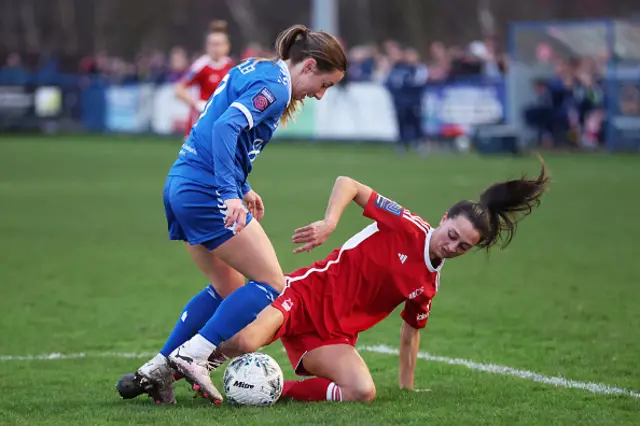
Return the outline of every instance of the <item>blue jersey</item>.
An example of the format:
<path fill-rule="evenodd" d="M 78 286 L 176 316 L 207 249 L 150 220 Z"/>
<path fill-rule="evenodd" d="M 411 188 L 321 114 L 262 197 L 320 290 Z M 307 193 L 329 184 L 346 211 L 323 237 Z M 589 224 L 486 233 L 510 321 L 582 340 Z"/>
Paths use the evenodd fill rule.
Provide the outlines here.
<path fill-rule="evenodd" d="M 170 171 L 169 176 L 179 176 L 214 188 L 223 201 L 234 198 L 242 198 L 250 189 L 247 178 L 252 168 L 252 163 L 272 137 L 291 98 L 291 83 L 288 68 L 283 61 L 262 61 L 251 59 L 232 69 L 222 80 L 193 127 L 187 140 L 182 146 L 177 160 Z"/>

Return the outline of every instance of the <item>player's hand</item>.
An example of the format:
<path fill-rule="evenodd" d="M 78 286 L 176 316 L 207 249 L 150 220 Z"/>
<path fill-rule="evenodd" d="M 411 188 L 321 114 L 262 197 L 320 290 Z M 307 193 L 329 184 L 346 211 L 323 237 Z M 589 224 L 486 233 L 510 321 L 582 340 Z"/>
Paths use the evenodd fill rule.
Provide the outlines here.
<path fill-rule="evenodd" d="M 303 244 L 302 246 L 298 247 L 294 250 L 294 253 L 308 252 L 314 248 L 324 243 L 329 236 L 336 228 L 336 224 L 330 221 L 325 220 L 321 220 L 301 228 L 296 229 L 292 237 L 292 242 L 295 244 Z"/>
<path fill-rule="evenodd" d="M 239 233 L 246 225 L 246 215 L 247 211 L 244 205 L 240 199 L 229 199 L 223 202 L 227 208 L 226 215 L 224 220 L 225 224 L 225 228 L 229 228 L 236 224 L 235 233 Z"/>
<path fill-rule="evenodd" d="M 250 190 L 244 197 L 244 201 L 246 206 L 249 211 L 256 219 L 260 221 L 264 216 L 264 211 L 265 211 L 263 202 L 260 196 L 254 191 Z"/>
<path fill-rule="evenodd" d="M 199 100 L 195 101 L 195 109 L 200 113 L 203 111 L 206 105 L 207 101 L 202 100 Z"/>

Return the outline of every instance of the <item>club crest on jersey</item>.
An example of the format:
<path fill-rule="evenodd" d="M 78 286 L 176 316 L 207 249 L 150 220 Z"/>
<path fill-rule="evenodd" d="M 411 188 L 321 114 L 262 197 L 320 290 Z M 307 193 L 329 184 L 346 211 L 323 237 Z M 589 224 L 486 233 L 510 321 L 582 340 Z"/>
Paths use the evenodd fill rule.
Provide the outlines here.
<path fill-rule="evenodd" d="M 264 87 L 252 98 L 252 102 L 254 107 L 257 111 L 263 112 L 271 105 L 276 101 L 276 97 L 268 88 Z"/>
<path fill-rule="evenodd" d="M 402 207 L 394 201 L 390 200 L 383 196 L 378 194 L 374 203 L 375 206 L 395 215 L 400 216 L 402 213 Z"/>

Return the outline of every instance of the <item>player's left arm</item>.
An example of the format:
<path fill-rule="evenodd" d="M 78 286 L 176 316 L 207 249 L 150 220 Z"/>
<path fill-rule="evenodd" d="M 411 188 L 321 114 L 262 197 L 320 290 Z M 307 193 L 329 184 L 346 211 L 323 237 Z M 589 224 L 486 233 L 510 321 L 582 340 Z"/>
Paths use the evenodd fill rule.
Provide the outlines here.
<path fill-rule="evenodd" d="M 415 299 L 406 301 L 401 316 L 403 320 L 401 331 L 399 359 L 399 387 L 405 389 L 414 390 L 414 376 L 420 340 L 420 330 L 425 327 L 428 321 L 431 305 L 431 299 L 423 296 L 420 303 Z"/>
<path fill-rule="evenodd" d="M 420 339 L 420 329 L 415 328 L 403 320 L 401 328 L 400 335 L 399 366 L 399 387 L 402 389 L 414 390 L 414 380 L 416 364 Z"/>
<path fill-rule="evenodd" d="M 238 137 L 242 131 L 250 129 L 271 116 L 280 116 L 287 105 L 288 90 L 281 84 L 277 85 L 261 79 L 253 82 L 237 100 L 233 102 L 230 106 L 214 123 L 212 131 L 212 149 L 214 165 L 216 172 L 216 185 L 223 201 L 237 198 L 237 184 L 235 178 L 235 169 L 238 167 L 235 162 L 235 155 L 238 145 Z M 227 83 L 223 81 L 214 94 L 215 96 L 224 91 Z M 243 190 L 249 191 L 247 186 L 243 186 Z M 210 100 L 207 109 L 213 102 Z"/>

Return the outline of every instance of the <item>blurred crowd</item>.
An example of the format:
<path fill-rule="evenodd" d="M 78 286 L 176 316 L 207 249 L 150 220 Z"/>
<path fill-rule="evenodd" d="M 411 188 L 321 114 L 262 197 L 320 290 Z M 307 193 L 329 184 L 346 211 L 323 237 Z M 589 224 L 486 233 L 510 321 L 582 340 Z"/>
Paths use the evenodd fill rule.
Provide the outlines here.
<path fill-rule="evenodd" d="M 389 39 L 381 44 L 348 46 L 349 68 L 344 82 L 377 82 L 386 86 L 392 95 L 396 110 L 401 142 L 407 147 L 423 139 L 422 126 L 421 95 L 426 85 L 465 80 L 499 80 L 507 73 L 508 63 L 506 55 L 492 38 L 474 41 L 465 46 L 447 46 L 439 41 L 432 42 L 424 52 Z M 546 146 L 570 144 L 593 148 L 602 142 L 605 117 L 605 100 L 603 83 L 604 63 L 590 58 L 562 60 L 541 45 L 537 59 L 553 68 L 552 77 L 533 81 L 536 100 L 523 111 L 525 121 L 541 143 Z M 24 58 L 18 53 L 8 53 L 0 70 L 0 84 L 18 85 L 35 84 L 113 84 L 146 83 L 162 84 L 178 81 L 185 73 L 190 65 L 203 52 L 189 52 L 184 47 L 175 46 L 169 52 L 153 51 L 138 54 L 132 61 L 103 52 L 82 58 L 64 58 L 51 54 Z M 258 44 L 252 44 L 242 49 L 233 59 L 237 62 L 254 56 L 270 57 L 275 53 Z"/>
<path fill-rule="evenodd" d="M 533 83 L 536 100 L 524 110 L 525 121 L 536 133 L 537 138 L 543 146 L 550 147 L 555 145 L 574 146 L 585 148 L 596 148 L 604 142 L 604 130 L 606 102 L 604 82 L 605 62 L 596 58 L 571 58 L 567 60 L 556 58 L 538 59 L 553 69 L 553 77 L 549 79 L 536 79 Z"/>
<path fill-rule="evenodd" d="M 506 56 L 503 52 L 498 52 L 494 39 L 488 38 L 482 41 L 476 40 L 463 47 L 455 45 L 446 47 L 442 41 L 435 41 L 431 43 L 427 52 L 420 52 L 411 46 L 403 46 L 398 42 L 391 40 L 385 41 L 380 47 L 376 45 L 369 45 L 355 46 L 349 49 L 349 66 L 348 75 L 350 81 L 375 81 L 384 82 L 395 64 L 403 62 L 419 63 L 425 66 L 428 72 L 426 80 L 434 82 L 442 82 L 470 77 L 477 77 L 500 78 L 505 74 L 507 65 Z"/>
<path fill-rule="evenodd" d="M 111 55 L 105 51 L 100 51 L 93 55 L 80 58 L 59 57 L 55 55 L 44 54 L 37 57 L 24 58 L 18 53 L 10 53 L 0 70 L 0 84 L 13 84 L 20 85 L 33 83 L 42 84 L 64 84 L 69 81 L 77 81 L 77 77 L 92 77 L 92 82 L 112 84 L 149 83 L 159 84 L 175 82 L 185 74 L 190 64 L 203 54 L 201 51 L 189 53 L 183 46 L 175 46 L 168 52 L 157 50 L 138 54 L 132 61 L 119 56 Z M 274 54 L 255 43 L 246 47 L 236 59 L 240 60 L 255 56 L 270 56 Z"/>
<path fill-rule="evenodd" d="M 106 82 L 114 84 L 147 82 L 159 84 L 178 80 L 188 67 L 202 52 L 188 52 L 183 46 L 175 46 L 168 52 L 157 50 L 138 54 L 132 61 L 102 51 L 83 58 L 62 58 L 49 54 L 25 58 L 15 52 L 8 54 L 0 70 L 0 84 L 25 84 L 31 82 L 40 82 L 69 74 L 98 76 Z M 380 47 L 374 44 L 349 47 L 349 81 L 384 81 L 395 64 L 406 59 L 426 65 L 429 71 L 427 80 L 438 82 L 473 76 L 500 77 L 505 73 L 506 63 L 504 54 L 496 52 L 494 40 L 488 39 L 483 41 L 475 41 L 464 47 L 456 46 L 446 46 L 440 41 L 433 42 L 427 52 L 421 52 L 409 46 L 402 46 L 394 40 L 385 41 Z M 234 59 L 239 60 L 256 56 L 272 56 L 274 52 L 258 44 L 249 44 Z"/>

